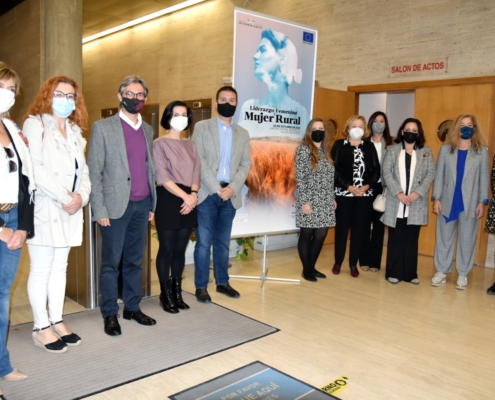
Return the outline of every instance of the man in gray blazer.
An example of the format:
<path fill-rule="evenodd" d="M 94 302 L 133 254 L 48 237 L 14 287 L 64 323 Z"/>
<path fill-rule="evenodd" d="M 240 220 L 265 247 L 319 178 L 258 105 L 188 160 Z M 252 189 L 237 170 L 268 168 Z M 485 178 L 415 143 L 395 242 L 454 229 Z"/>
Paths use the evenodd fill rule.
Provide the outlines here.
<path fill-rule="evenodd" d="M 102 238 L 102 257 L 100 275 L 101 310 L 104 321 L 104 332 L 111 336 L 121 335 L 121 328 L 117 318 L 119 307 L 117 303 L 118 289 L 119 264 L 122 258 L 123 294 L 124 308 L 123 319 L 134 320 L 143 325 L 154 325 L 156 321 L 142 313 L 139 306 L 141 299 L 141 265 L 144 254 L 148 224 L 152 220 L 156 202 L 155 179 L 152 151 L 153 135 L 152 127 L 143 121 L 139 112 L 143 107 L 148 94 L 148 89 L 143 79 L 138 76 L 127 76 L 116 93 L 121 105 L 120 113 L 112 117 L 95 122 L 92 127 L 88 157 L 88 163 L 92 188 L 90 199 L 92 210 L 92 220 L 98 222 Z"/>
<path fill-rule="evenodd" d="M 195 230 L 197 239 L 194 253 L 196 297 L 201 302 L 211 302 L 207 289 L 209 279 L 210 249 L 213 242 L 213 256 L 214 274 L 217 286 L 216 291 L 231 297 L 236 298 L 241 295 L 229 285 L 229 276 L 227 271 L 230 239 L 233 221 L 237 209 L 242 206 L 241 190 L 250 170 L 251 165 L 249 135 L 246 130 L 233 122 L 232 118 L 235 112 L 237 104 L 237 93 L 232 86 L 224 86 L 218 90 L 216 97 L 217 117 L 196 123 L 192 140 L 196 143 L 201 162 L 201 185 L 198 195 L 197 217 L 199 227 Z"/>

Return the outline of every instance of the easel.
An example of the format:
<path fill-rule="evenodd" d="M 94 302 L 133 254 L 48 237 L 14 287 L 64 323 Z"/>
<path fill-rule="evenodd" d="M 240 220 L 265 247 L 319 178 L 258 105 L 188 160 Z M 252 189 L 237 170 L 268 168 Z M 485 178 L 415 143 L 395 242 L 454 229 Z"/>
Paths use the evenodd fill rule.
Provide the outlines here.
<path fill-rule="evenodd" d="M 281 278 L 269 277 L 267 276 L 268 270 L 266 264 L 266 254 L 267 240 L 268 234 L 258 235 L 259 236 L 264 236 L 263 255 L 262 272 L 261 276 L 252 276 L 234 275 L 230 275 L 230 278 L 244 279 L 261 280 L 261 284 L 258 290 L 262 289 L 265 281 L 274 281 L 294 283 L 298 283 L 302 282 L 298 279 L 293 279 Z M 270 233 L 273 235 L 285 233 L 294 233 L 292 232 L 283 231 L 285 232 L 278 232 Z M 299 232 L 298 231 L 293 232 Z"/>

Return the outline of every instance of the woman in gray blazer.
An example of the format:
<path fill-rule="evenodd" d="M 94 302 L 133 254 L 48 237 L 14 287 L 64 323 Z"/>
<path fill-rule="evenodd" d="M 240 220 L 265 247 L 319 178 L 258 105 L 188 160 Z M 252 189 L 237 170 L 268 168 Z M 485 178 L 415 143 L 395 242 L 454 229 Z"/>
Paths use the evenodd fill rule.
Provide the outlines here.
<path fill-rule="evenodd" d="M 424 145 L 425 141 L 422 125 L 419 120 L 412 118 L 407 118 L 400 127 L 396 139 L 396 144 L 388 148 L 383 162 L 382 175 L 386 191 L 386 208 L 381 220 L 389 229 L 387 252 L 386 273 L 385 277 L 390 283 L 397 284 L 400 280 L 419 285 L 419 280 L 417 276 L 418 242 L 421 225 L 428 225 L 428 192 L 435 175 L 435 165 L 433 155 L 430 148 Z"/>
<path fill-rule="evenodd" d="M 438 158 L 438 162 L 433 195 L 435 213 L 440 216 L 437 219 L 435 254 L 434 254 L 436 273 L 432 279 L 431 286 L 440 286 L 446 282 L 446 274 L 452 272 L 453 257 L 456 235 L 458 236 L 456 263 L 458 278 L 456 288 L 462 290 L 467 288 L 467 277 L 473 265 L 479 220 L 483 217 L 484 207 L 488 202 L 488 188 L 489 184 L 488 169 L 488 149 L 477 118 L 473 115 L 463 114 L 456 119 L 454 126 L 448 135 L 449 143 L 441 147 Z"/>

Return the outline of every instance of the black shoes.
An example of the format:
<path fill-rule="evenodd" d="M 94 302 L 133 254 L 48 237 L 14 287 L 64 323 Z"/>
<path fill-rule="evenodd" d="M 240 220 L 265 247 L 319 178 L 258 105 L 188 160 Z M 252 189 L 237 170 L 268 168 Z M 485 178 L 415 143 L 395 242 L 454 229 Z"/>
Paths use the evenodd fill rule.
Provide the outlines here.
<path fill-rule="evenodd" d="M 217 285 L 216 290 L 218 292 L 224 294 L 229 297 L 234 298 L 239 298 L 240 296 L 239 292 L 238 292 L 234 289 L 228 284 L 224 285 Z"/>
<path fill-rule="evenodd" d="M 182 279 L 171 278 L 172 296 L 173 300 L 175 301 L 175 305 L 180 309 L 183 310 L 191 308 L 184 302 L 184 301 L 182 297 L 181 280 Z"/>
<path fill-rule="evenodd" d="M 320 278 L 322 279 L 326 278 L 326 275 L 320 272 L 315 269 L 313 273 L 313 274 L 316 278 Z"/>
<path fill-rule="evenodd" d="M 76 346 L 80 345 L 82 340 L 81 339 L 77 334 L 73 333 L 72 333 L 62 336 L 58 333 L 56 325 L 59 324 L 63 322 L 63 320 L 51 324 L 52 329 L 54 332 L 66 345 L 71 346 Z"/>
<path fill-rule="evenodd" d="M 303 272 L 302 275 L 302 277 L 306 280 L 310 282 L 317 282 L 315 275 Z"/>
<path fill-rule="evenodd" d="M 121 328 L 117 318 L 119 317 L 116 315 L 112 315 L 105 318 L 104 319 L 104 330 L 107 335 L 112 336 L 116 336 L 121 335 Z"/>
<path fill-rule="evenodd" d="M 143 325 L 149 326 L 154 325 L 156 324 L 156 320 L 144 314 L 141 310 L 133 311 L 128 311 L 124 309 L 123 314 L 123 318 L 127 320 L 134 320 L 140 324 Z"/>
<path fill-rule="evenodd" d="M 160 301 L 160 305 L 163 309 L 163 311 L 173 314 L 179 313 L 179 311 L 173 297 L 172 289 L 170 279 L 166 282 L 160 282 L 161 292 L 159 297 Z"/>
<path fill-rule="evenodd" d="M 195 295 L 198 301 L 203 302 L 211 302 L 211 298 L 208 293 L 207 289 L 196 289 Z"/>
<path fill-rule="evenodd" d="M 487 289 L 487 294 L 490 295 L 495 295 L 495 282 L 491 287 Z"/>
<path fill-rule="evenodd" d="M 44 344 L 39 340 L 38 336 L 38 332 L 50 328 L 50 326 L 49 326 L 39 329 L 34 329 L 32 335 L 35 346 L 37 346 L 43 349 L 48 352 L 53 353 L 62 353 L 67 351 L 67 345 L 60 339 L 58 339 L 54 342 Z"/>

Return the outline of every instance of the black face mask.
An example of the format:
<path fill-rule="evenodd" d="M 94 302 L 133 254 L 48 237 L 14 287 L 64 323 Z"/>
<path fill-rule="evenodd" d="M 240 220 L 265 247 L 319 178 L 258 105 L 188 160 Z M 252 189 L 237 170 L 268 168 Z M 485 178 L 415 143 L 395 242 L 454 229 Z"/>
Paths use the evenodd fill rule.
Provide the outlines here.
<path fill-rule="evenodd" d="M 235 114 L 236 108 L 236 106 L 232 105 L 229 103 L 224 103 L 222 104 L 217 104 L 217 109 L 219 114 L 224 117 L 226 118 L 230 118 L 231 117 Z"/>
<path fill-rule="evenodd" d="M 325 131 L 323 130 L 314 130 L 313 132 L 312 130 L 311 137 L 312 141 L 316 143 L 319 143 L 323 141 L 325 135 Z"/>
<path fill-rule="evenodd" d="M 121 106 L 128 112 L 132 114 L 136 114 L 140 112 L 144 106 L 145 101 L 143 100 L 139 100 L 135 98 L 131 99 L 130 98 L 122 97 Z"/>
<path fill-rule="evenodd" d="M 418 134 L 411 132 L 403 132 L 403 137 L 406 142 L 410 144 L 415 143 L 418 137 Z"/>

